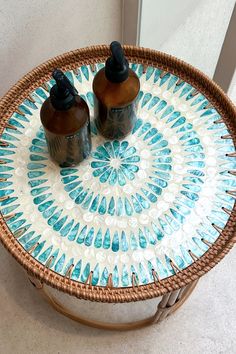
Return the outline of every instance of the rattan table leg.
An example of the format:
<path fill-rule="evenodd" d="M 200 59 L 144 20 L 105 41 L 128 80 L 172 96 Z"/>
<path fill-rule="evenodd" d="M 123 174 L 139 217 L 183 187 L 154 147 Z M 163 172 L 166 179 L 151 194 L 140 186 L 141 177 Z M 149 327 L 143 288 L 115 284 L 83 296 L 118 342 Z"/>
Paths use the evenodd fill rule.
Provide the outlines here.
<path fill-rule="evenodd" d="M 71 319 L 84 325 L 102 329 L 123 331 L 141 328 L 161 321 L 180 307 L 186 300 L 194 289 L 198 281 L 196 281 L 183 288 L 167 294 L 163 296 L 161 301 L 158 305 L 156 313 L 152 316 L 138 321 L 122 323 L 115 323 L 105 322 L 94 320 L 90 320 L 80 316 L 74 314 L 56 299 L 46 288 L 42 282 L 32 276 L 28 275 L 28 277 L 31 283 L 42 295 L 47 302 L 58 312 Z"/>
<path fill-rule="evenodd" d="M 163 296 L 161 301 L 158 306 L 156 314 L 155 323 L 160 322 L 172 313 L 176 311 L 188 298 L 191 294 L 195 287 L 198 281 L 199 280 L 196 280 L 188 285 L 171 293 L 169 293 Z"/>

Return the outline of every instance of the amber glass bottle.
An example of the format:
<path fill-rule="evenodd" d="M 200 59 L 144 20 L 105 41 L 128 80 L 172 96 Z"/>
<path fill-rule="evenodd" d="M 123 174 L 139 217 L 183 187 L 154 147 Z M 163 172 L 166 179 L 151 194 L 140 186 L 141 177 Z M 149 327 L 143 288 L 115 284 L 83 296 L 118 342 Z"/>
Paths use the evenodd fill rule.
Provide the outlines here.
<path fill-rule="evenodd" d="M 56 70 L 52 73 L 56 83 L 52 88 L 50 92 L 50 96 L 42 105 L 40 113 L 41 121 L 45 131 L 45 135 L 50 155 L 52 159 L 62 167 L 74 166 L 80 162 L 89 155 L 91 148 L 90 121 L 89 116 L 89 109 L 85 101 L 79 96 L 77 91 L 71 84 L 61 70 Z"/>
<path fill-rule="evenodd" d="M 136 101 L 140 88 L 140 84 L 139 79 L 135 73 L 129 68 L 128 62 L 124 55 L 122 48 L 119 42 L 113 41 L 110 46 L 112 55 L 107 60 L 104 68 L 99 71 L 96 75 L 93 82 L 93 89 L 95 96 L 95 122 L 99 132 L 106 138 L 111 139 L 121 139 L 128 135 L 132 130 L 136 120 Z"/>

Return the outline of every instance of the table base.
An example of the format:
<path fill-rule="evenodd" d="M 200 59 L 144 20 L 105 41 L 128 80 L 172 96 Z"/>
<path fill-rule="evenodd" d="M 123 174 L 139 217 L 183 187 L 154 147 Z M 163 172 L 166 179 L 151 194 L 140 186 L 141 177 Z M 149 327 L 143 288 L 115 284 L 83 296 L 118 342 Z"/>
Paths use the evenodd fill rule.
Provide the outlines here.
<path fill-rule="evenodd" d="M 108 322 L 89 319 L 76 314 L 68 308 L 63 305 L 57 298 L 57 297 L 51 294 L 49 288 L 44 286 L 40 281 L 28 275 L 29 279 L 31 283 L 40 293 L 44 298 L 56 311 L 69 318 L 81 324 L 101 329 L 123 331 L 136 329 L 160 322 L 178 309 L 188 298 L 191 294 L 197 284 L 198 280 L 196 280 L 184 287 L 174 291 L 166 294 L 162 296 L 161 301 L 158 303 L 156 311 L 152 316 L 137 321 L 117 323 Z"/>

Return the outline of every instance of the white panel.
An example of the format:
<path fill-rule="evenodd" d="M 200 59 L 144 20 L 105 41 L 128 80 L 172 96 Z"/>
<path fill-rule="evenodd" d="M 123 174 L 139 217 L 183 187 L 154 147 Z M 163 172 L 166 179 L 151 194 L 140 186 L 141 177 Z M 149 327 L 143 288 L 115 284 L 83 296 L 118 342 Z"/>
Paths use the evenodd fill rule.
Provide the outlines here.
<path fill-rule="evenodd" d="M 223 42 L 235 2 L 234 0 L 229 0 L 225 1 L 219 0 L 202 0 L 200 1 L 184 0 L 179 1 L 175 0 L 142 0 L 140 36 L 140 45 L 163 51 L 176 56 L 190 63 L 206 73 L 211 77 L 213 76 L 217 62 Z"/>
<path fill-rule="evenodd" d="M 94 44 L 110 43 L 113 40 L 121 40 L 121 0 L 59 0 L 55 1 L 41 0 L 0 0 L 1 11 L 0 12 L 0 24 L 1 28 L 0 39 L 0 50 L 1 54 L 0 65 L 0 75 L 1 79 L 0 92 L 0 96 L 6 92 L 15 82 L 35 66 L 54 56 L 70 50 Z"/>

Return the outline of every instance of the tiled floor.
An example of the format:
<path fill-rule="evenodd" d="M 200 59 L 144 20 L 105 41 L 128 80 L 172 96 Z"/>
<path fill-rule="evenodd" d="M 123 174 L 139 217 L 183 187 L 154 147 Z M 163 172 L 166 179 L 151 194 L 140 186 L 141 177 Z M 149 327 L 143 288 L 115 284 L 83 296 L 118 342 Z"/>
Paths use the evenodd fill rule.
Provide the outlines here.
<path fill-rule="evenodd" d="M 166 354 L 211 354 L 236 353 L 236 340 L 235 336 L 236 322 L 236 279 L 235 275 L 236 263 L 236 248 L 216 267 L 208 274 L 202 278 L 194 292 L 185 305 L 171 317 L 159 325 L 136 331 L 124 332 L 109 332 L 85 327 L 63 317 L 52 310 L 37 293 L 35 289 L 29 285 L 23 271 L 10 255 L 1 246 L 0 256 L 0 353 L 4 354 L 13 353 L 19 354 L 38 353 L 88 354 L 103 353 L 120 354 L 124 353 L 149 354 L 155 353 Z M 236 103 L 236 76 L 230 91 L 231 96 Z"/>

